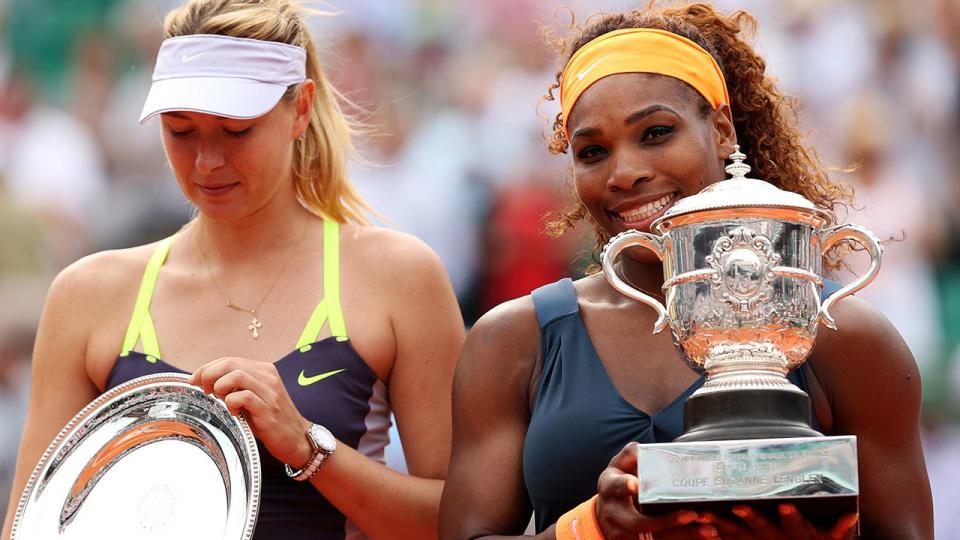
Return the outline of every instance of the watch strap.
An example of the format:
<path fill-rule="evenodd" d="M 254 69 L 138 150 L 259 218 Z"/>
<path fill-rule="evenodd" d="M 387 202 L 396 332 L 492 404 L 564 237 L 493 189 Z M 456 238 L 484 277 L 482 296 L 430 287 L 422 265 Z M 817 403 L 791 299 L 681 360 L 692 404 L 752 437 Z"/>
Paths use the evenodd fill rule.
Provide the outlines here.
<path fill-rule="evenodd" d="M 332 451 L 322 447 L 314 440 L 310 433 L 313 425 L 306 430 L 305 434 L 313 449 L 313 454 L 306 464 L 300 469 L 295 469 L 287 464 L 284 465 L 286 474 L 295 481 L 306 481 L 311 479 L 318 471 Z"/>
<path fill-rule="evenodd" d="M 316 450 L 310 460 L 302 469 L 294 470 L 289 464 L 284 464 L 286 473 L 289 477 L 296 481 L 306 481 L 311 479 L 319 469 L 326 457 L 326 454 L 322 451 Z"/>

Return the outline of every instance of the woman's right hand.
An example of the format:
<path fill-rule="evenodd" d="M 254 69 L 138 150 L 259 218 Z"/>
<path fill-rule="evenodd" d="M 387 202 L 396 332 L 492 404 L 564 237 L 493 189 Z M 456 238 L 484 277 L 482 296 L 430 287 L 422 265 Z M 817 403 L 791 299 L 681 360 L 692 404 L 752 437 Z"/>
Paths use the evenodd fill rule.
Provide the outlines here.
<path fill-rule="evenodd" d="M 644 538 L 644 533 L 652 533 L 655 540 L 713 539 L 718 537 L 717 531 L 712 525 L 697 523 L 698 513 L 688 510 L 683 510 L 656 516 L 648 516 L 641 513 L 635 503 L 639 487 L 639 481 L 636 475 L 638 443 L 630 442 L 611 461 L 598 480 L 598 497 L 596 503 L 596 516 L 602 532 L 607 540 L 635 540 Z"/>

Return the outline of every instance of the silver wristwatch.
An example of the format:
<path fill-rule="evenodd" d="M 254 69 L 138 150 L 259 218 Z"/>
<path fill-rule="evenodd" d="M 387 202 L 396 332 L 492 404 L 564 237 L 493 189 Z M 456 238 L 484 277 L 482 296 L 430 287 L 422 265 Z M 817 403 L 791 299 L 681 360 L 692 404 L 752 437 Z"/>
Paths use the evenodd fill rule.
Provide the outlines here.
<path fill-rule="evenodd" d="M 297 481 L 306 481 L 313 477 L 325 461 L 336 450 L 336 440 L 329 430 L 318 424 L 312 424 L 306 431 L 306 436 L 313 449 L 313 453 L 309 461 L 304 465 L 302 469 L 295 470 L 289 465 L 285 464 L 285 470 L 287 475 L 291 478 Z"/>

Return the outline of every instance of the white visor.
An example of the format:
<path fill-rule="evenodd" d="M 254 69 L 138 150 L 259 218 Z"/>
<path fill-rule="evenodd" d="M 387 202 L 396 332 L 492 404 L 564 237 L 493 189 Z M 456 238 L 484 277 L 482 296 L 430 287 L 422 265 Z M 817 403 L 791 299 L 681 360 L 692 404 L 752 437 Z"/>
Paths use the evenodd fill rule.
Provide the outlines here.
<path fill-rule="evenodd" d="M 306 81 L 306 53 L 303 48 L 276 42 L 216 35 L 201 34 L 165 39 L 159 50 L 150 88 L 139 120 L 140 124 L 161 113 L 175 111 L 191 111 L 238 119 L 254 118 L 269 112 L 278 102 L 288 87 Z"/>

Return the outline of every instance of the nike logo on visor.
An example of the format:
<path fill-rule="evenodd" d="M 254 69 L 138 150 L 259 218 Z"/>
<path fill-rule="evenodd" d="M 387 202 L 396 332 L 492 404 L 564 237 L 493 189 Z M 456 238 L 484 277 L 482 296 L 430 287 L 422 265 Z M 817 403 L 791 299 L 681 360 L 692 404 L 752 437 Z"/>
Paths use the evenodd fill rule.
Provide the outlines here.
<path fill-rule="evenodd" d="M 195 53 L 191 55 L 184 53 L 181 57 L 182 63 L 188 63 L 194 60 L 207 54 L 210 51 L 205 51 L 203 52 Z"/>
<path fill-rule="evenodd" d="M 326 372 L 313 376 L 307 377 L 302 369 L 298 377 L 298 384 L 305 387 L 342 372 L 346 371 L 346 367 L 341 369 Z"/>

